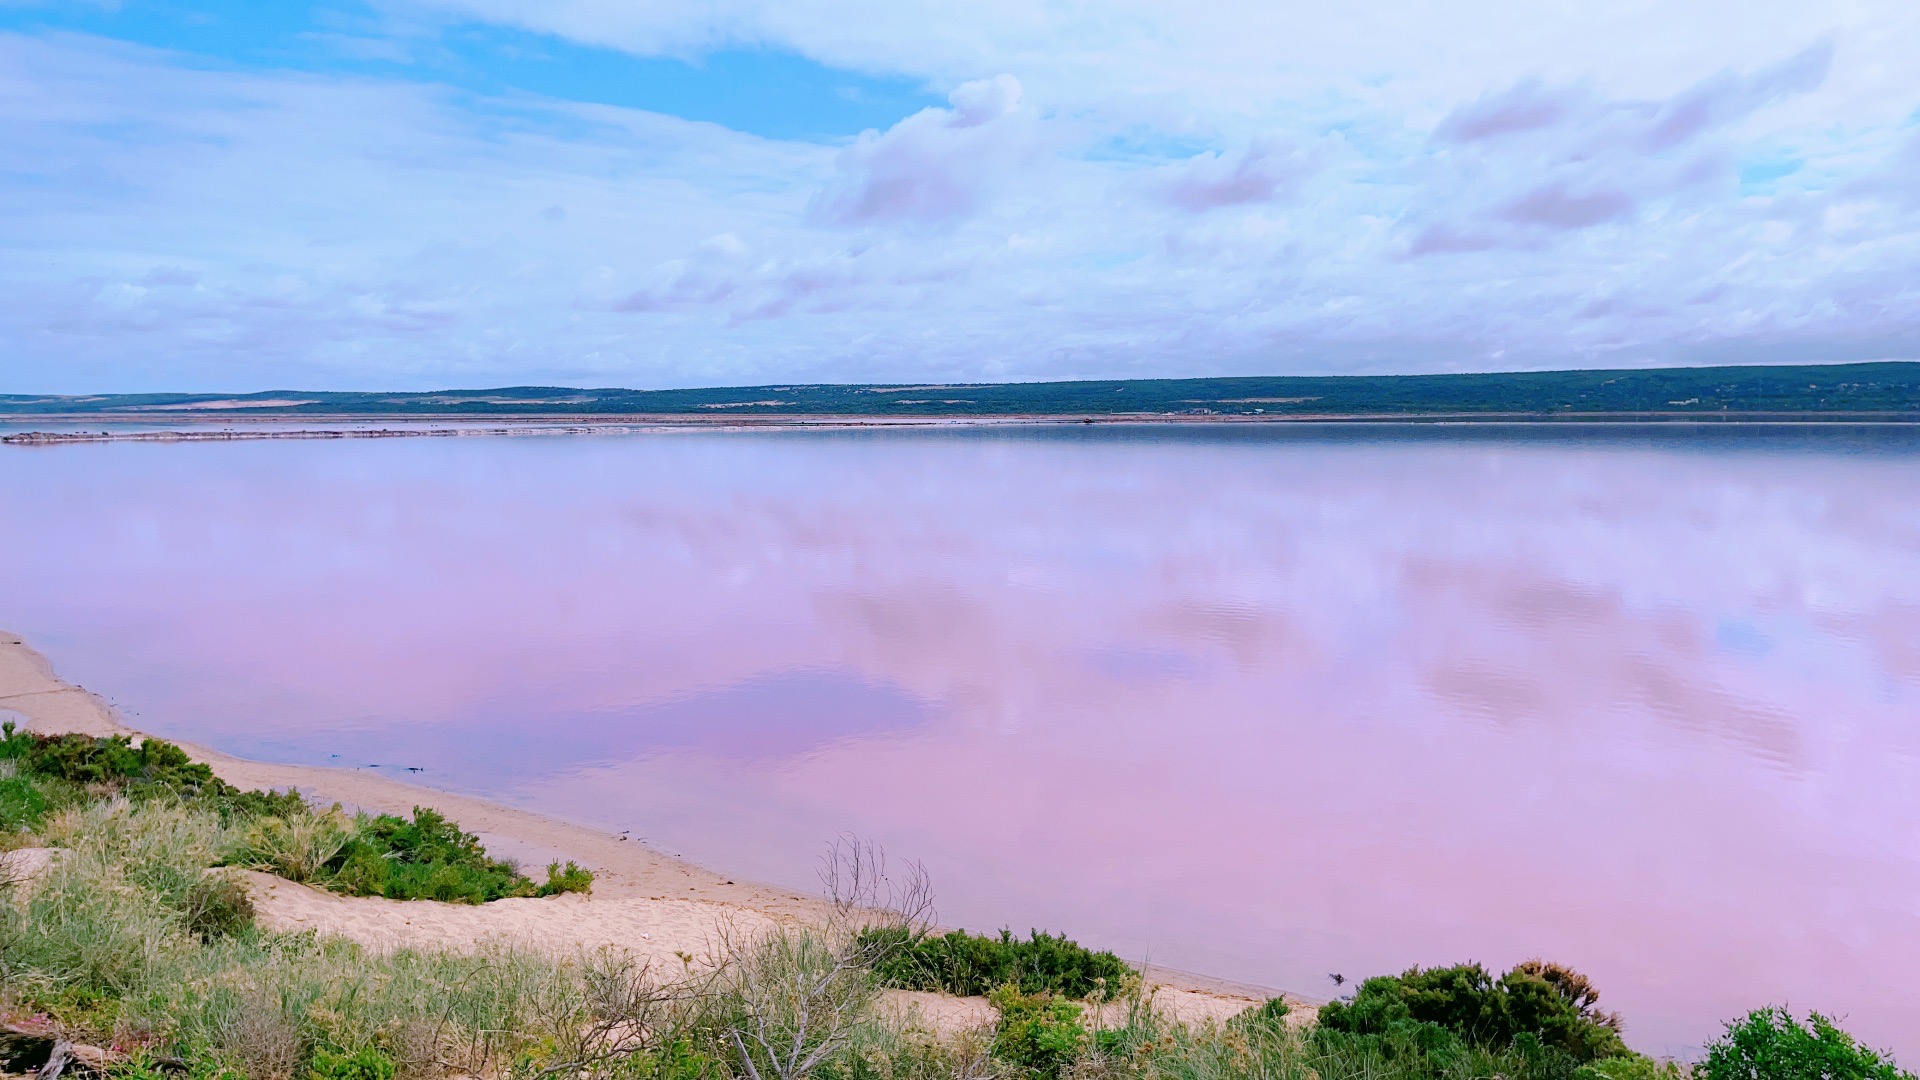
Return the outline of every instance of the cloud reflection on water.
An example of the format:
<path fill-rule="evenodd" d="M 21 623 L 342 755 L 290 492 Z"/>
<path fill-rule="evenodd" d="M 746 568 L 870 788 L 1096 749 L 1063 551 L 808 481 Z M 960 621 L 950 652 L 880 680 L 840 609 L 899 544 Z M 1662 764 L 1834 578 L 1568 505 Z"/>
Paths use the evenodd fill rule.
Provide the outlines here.
<path fill-rule="evenodd" d="M 1496 965 L 1543 953 L 1589 970 L 1650 1049 L 1698 1042 L 1732 1011 L 1779 999 L 1850 1014 L 1862 1035 L 1915 1052 L 1920 1033 L 1894 1005 L 1920 955 L 1920 712 L 1920 455 L 1903 435 L 1837 445 L 1824 435 L 1529 437 L 1099 432 L 930 435 L 780 434 L 225 446 L 106 446 L 10 457 L 0 478 L 3 618 L 44 643 L 66 673 L 121 700 L 151 729 L 287 759 L 427 764 L 428 778 L 636 832 L 731 870 L 807 886 L 820 840 L 853 829 L 930 862 L 947 917 L 973 925 L 1051 926 L 1166 963 L 1313 991 L 1331 970 L 1354 975 L 1471 957 Z"/>

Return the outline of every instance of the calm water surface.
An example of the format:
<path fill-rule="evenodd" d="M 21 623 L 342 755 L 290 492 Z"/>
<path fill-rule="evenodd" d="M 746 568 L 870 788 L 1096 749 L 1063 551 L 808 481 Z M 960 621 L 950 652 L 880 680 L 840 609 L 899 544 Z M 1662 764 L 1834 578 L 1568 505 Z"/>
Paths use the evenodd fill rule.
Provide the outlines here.
<path fill-rule="evenodd" d="M 1355 976 L 1472 958 L 1496 967 L 1543 954 L 1590 972 L 1640 1048 L 1672 1052 L 1707 1040 L 1721 1019 L 1767 1001 L 1846 1014 L 1857 1033 L 1920 1060 L 1920 441 L 1896 431 L 1694 432 L 1095 430 L 785 433 L 0 448 L 0 618 L 151 730 L 262 758 L 426 770 L 420 778 L 638 835 L 731 872 L 807 888 L 823 839 L 852 830 L 929 864 L 947 922 L 1061 929 L 1132 957 L 1326 996 L 1331 972 Z"/>

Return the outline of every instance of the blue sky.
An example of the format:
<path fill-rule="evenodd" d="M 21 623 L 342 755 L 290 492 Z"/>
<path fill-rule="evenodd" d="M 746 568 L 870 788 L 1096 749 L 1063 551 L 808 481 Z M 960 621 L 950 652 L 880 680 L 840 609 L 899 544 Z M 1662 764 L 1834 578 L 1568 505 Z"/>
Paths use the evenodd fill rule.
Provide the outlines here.
<path fill-rule="evenodd" d="M 1920 358 L 1920 4 L 1880 0 L 1826 6 L 1763 0 L 1564 5 L 1518 0 L 1354 0 L 1350 4 L 840 0 L 346 0 L 305 4 L 0 0 L 0 392 L 436 387 L 548 383 L 646 387 L 781 382 L 1422 371 Z"/>

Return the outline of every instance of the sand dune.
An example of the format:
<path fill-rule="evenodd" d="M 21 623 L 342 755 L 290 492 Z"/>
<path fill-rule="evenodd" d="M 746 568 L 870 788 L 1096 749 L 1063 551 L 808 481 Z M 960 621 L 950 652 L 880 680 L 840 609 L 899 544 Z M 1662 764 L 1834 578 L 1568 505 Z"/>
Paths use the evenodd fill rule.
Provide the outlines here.
<path fill-rule="evenodd" d="M 313 930 L 379 949 L 435 947 L 466 951 L 489 941 L 561 954 L 611 945 L 648 961 L 659 971 L 671 974 L 707 955 L 716 931 L 726 924 L 741 932 L 758 933 L 798 919 L 772 916 L 736 905 L 700 900 L 566 896 L 504 899 L 481 905 L 341 896 L 256 871 L 246 873 L 261 926 L 274 931 Z"/>

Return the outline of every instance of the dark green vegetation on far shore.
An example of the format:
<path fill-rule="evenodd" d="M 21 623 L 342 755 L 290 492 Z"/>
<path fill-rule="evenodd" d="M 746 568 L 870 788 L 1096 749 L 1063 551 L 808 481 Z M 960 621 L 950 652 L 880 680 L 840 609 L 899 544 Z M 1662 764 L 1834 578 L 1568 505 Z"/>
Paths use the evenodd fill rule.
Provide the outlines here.
<path fill-rule="evenodd" d="M 273 391 L 245 394 L 0 395 L 0 418 L 61 415 L 138 420 L 226 417 L 420 416 L 425 417 L 564 416 L 808 417 L 1121 416 L 1399 417 L 1506 414 L 1521 418 L 1645 414 L 1709 417 L 1767 414 L 1866 414 L 1920 418 L 1920 361 L 1827 365 L 1749 366 L 1411 375 L 1293 376 L 957 384 L 824 384 L 657 390 L 514 387 L 410 393 Z"/>
<path fill-rule="evenodd" d="M 1277 997 L 1221 1023 L 1184 1024 L 1160 1010 L 1136 973 L 1116 957 L 1050 934 L 932 934 L 915 887 L 897 891 L 865 860 L 829 860 L 826 920 L 748 935 L 720 928 L 707 955 L 663 974 L 614 949 L 559 956 L 495 945 L 464 953 L 426 949 L 373 950 L 311 933 L 275 934 L 256 927 L 250 895 L 231 865 L 250 865 L 364 892 L 350 868 L 361 858 L 462 870 L 453 900 L 525 889 L 455 824 L 428 812 L 352 825 L 338 812 L 313 813 L 294 793 L 239 792 L 163 741 L 33 736 L 6 726 L 0 736 L 0 855 L 24 847 L 52 849 L 32 875 L 0 862 L 0 1072 L 28 1069 L 82 1044 L 66 1076 L 143 1080 L 531 1080 L 567 1077 L 643 1080 L 1675 1080 L 1915 1080 L 1823 1018 L 1764 1008 L 1729 1024 L 1698 1067 L 1656 1061 L 1629 1051 L 1589 980 L 1565 966 L 1529 961 L 1496 978 L 1473 963 L 1368 979 L 1350 996 L 1302 1017 Z M 991 995 L 992 1019 L 975 1030 L 940 1030 L 882 1003 L 886 985 Z"/>

